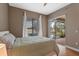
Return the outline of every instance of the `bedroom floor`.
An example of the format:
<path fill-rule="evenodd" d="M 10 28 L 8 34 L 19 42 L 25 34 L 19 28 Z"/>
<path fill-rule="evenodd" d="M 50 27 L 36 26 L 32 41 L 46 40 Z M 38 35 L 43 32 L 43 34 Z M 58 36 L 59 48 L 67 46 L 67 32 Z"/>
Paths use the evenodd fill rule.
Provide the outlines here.
<path fill-rule="evenodd" d="M 66 39 L 65 38 L 61 38 L 55 41 L 59 44 L 58 45 L 60 50 L 60 52 L 59 56 L 79 56 L 79 52 L 74 51 L 65 47 L 66 43 L 65 42 Z"/>
<path fill-rule="evenodd" d="M 59 56 L 79 56 L 79 53 L 65 47 L 65 46 L 58 44 L 59 49 L 60 51 Z M 53 52 L 52 52 L 47 55 L 49 56 L 55 56 L 57 55 Z"/>

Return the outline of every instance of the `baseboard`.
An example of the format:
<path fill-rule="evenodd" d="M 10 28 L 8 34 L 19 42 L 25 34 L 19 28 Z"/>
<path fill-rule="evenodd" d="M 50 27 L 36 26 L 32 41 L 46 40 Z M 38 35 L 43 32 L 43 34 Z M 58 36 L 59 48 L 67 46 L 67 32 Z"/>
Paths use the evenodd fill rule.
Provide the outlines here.
<path fill-rule="evenodd" d="M 66 47 L 73 50 L 77 52 L 79 52 L 79 49 L 74 48 L 67 45 L 66 46 Z"/>

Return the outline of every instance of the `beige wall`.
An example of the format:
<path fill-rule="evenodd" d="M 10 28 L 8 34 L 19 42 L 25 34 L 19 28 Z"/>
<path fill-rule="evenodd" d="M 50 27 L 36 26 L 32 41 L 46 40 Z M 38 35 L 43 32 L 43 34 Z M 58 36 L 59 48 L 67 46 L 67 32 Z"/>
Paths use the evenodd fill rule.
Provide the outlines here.
<path fill-rule="evenodd" d="M 3 31 L 8 30 L 8 4 L 4 3 L 0 3 L 0 31 Z"/>
<path fill-rule="evenodd" d="M 43 29 L 42 27 L 43 31 L 43 36 L 48 37 L 48 16 L 43 16 L 43 21 L 42 19 L 43 26 L 42 24 Z"/>
<path fill-rule="evenodd" d="M 65 27 L 66 41 L 67 45 L 75 48 L 79 49 L 79 8 L 79 4 L 70 4 L 70 5 L 63 8 L 49 15 L 49 19 L 58 17 L 59 16 L 60 16 L 65 14 L 66 16 L 65 23 Z M 76 41 L 78 44 L 78 45 L 76 45 Z"/>
<path fill-rule="evenodd" d="M 21 37 L 22 36 L 22 32 L 23 22 L 23 14 L 24 10 L 22 9 L 17 8 L 9 6 L 9 29 L 11 33 L 12 33 L 17 37 Z M 46 29 L 47 26 L 46 22 L 47 23 L 46 21 L 47 19 L 45 15 L 43 15 L 43 20 L 42 18 L 43 22 L 43 36 L 47 36 L 47 27 Z M 37 19 L 38 19 L 40 14 L 38 13 L 33 12 L 29 11 L 26 11 L 27 16 L 30 17 Z"/>
<path fill-rule="evenodd" d="M 22 24 L 23 20 L 22 22 L 23 18 L 23 11 L 21 9 L 13 8 L 14 7 L 9 7 L 9 31 L 17 37 L 23 36 L 22 35 Z"/>

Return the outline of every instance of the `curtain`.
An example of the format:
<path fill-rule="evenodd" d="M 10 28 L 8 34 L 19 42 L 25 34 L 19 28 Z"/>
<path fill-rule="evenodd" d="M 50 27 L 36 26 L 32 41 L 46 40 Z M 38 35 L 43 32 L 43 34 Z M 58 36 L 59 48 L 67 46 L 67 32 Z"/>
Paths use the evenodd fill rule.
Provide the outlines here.
<path fill-rule="evenodd" d="M 28 33 L 26 24 L 27 20 L 26 11 L 24 11 L 24 15 L 23 19 L 24 17 L 23 22 L 23 37 L 27 37 L 28 35 Z"/>
<path fill-rule="evenodd" d="M 42 25 L 42 15 L 40 15 L 39 20 L 39 31 L 38 36 L 43 36 Z"/>

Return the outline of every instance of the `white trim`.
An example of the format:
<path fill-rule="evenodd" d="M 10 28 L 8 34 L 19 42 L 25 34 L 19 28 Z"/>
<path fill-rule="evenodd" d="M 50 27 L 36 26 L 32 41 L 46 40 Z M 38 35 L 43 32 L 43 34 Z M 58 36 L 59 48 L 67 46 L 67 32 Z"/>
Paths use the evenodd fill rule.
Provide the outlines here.
<path fill-rule="evenodd" d="M 79 49 L 74 48 L 67 45 L 66 46 L 66 47 L 73 50 L 77 52 L 79 52 Z"/>

